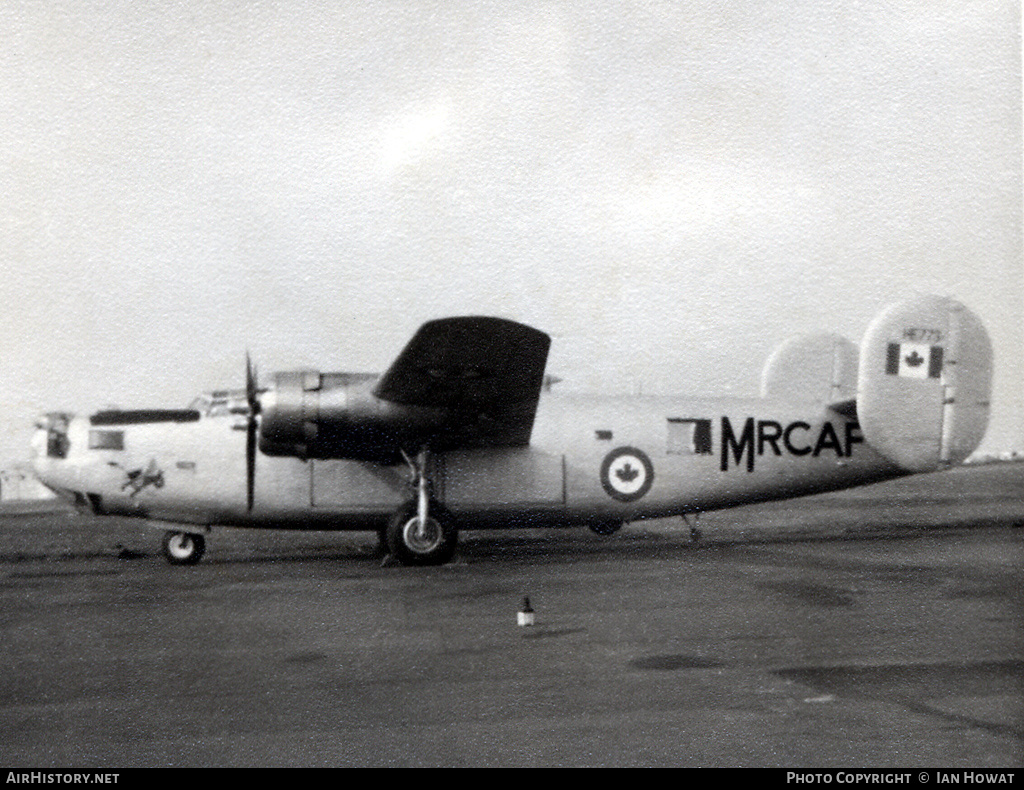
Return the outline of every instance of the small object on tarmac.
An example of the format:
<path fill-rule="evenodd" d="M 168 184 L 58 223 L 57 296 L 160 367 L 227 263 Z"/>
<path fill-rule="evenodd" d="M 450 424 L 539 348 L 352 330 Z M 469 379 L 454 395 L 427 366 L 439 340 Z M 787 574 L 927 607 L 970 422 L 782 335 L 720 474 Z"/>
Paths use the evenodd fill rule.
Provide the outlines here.
<path fill-rule="evenodd" d="M 535 619 L 534 611 L 531 606 L 529 597 L 524 597 L 522 609 L 518 612 L 517 621 L 519 626 L 522 627 L 530 626 L 534 625 Z"/>

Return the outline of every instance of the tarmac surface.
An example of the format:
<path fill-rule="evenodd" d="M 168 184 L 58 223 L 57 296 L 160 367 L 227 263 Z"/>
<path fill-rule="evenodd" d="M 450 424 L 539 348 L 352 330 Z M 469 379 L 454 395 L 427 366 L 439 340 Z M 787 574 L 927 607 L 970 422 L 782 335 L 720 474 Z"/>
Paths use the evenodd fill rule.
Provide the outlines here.
<path fill-rule="evenodd" d="M 215 531 L 199 566 L 171 567 L 160 555 L 160 533 L 133 523 L 7 506 L 0 514 L 0 767 L 113 769 L 147 766 L 753 766 L 815 768 L 1020 767 L 1024 758 L 1024 463 L 970 467 L 846 492 L 705 515 L 695 544 L 678 520 L 634 524 L 605 539 L 582 529 L 464 533 L 455 562 L 421 570 L 382 563 L 370 534 Z M 516 625 L 524 595 L 536 611 L 535 626 Z"/>

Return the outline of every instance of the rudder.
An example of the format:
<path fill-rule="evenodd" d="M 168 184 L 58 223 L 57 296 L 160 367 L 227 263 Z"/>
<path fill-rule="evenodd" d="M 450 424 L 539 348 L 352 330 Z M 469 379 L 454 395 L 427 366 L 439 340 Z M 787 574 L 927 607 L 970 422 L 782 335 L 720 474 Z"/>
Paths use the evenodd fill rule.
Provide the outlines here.
<path fill-rule="evenodd" d="M 962 304 L 947 297 L 927 296 L 889 306 L 870 323 L 861 345 L 857 397 L 858 418 L 866 442 L 908 472 L 925 472 L 960 463 L 977 448 L 987 429 L 992 372 L 992 347 L 981 320 Z"/>

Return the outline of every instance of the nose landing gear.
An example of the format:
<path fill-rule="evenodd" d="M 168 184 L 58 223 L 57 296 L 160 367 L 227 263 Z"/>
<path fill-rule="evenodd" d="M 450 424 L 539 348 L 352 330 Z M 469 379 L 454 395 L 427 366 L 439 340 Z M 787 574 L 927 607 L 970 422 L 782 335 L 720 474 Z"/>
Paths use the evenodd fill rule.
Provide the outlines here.
<path fill-rule="evenodd" d="M 163 551 L 168 563 L 175 565 L 192 565 L 198 563 L 205 551 L 205 540 L 202 535 L 184 532 L 167 531 L 163 540 Z"/>
<path fill-rule="evenodd" d="M 681 517 L 685 525 L 688 527 L 690 535 L 690 543 L 696 543 L 701 539 L 702 533 L 699 527 L 699 520 L 700 512 L 693 513 L 693 523 L 690 522 L 688 515 L 689 514 L 683 513 Z"/>

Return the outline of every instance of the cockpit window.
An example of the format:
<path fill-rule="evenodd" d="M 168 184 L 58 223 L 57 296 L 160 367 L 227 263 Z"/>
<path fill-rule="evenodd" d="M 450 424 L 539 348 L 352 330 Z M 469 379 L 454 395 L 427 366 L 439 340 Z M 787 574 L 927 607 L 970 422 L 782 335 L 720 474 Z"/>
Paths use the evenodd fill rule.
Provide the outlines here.
<path fill-rule="evenodd" d="M 198 421 L 201 416 L 197 410 L 160 409 L 122 410 L 115 409 L 97 412 L 89 417 L 90 425 L 99 426 L 128 425 L 167 422 L 181 423 Z"/>
<path fill-rule="evenodd" d="M 69 445 L 69 441 L 66 435 L 51 430 L 48 435 L 47 448 L 47 453 L 48 457 L 61 459 L 66 458 Z"/>
<path fill-rule="evenodd" d="M 90 430 L 88 444 L 89 449 L 106 450 L 115 450 L 119 451 L 124 449 L 124 432 L 111 430 Z"/>
<path fill-rule="evenodd" d="M 47 457 L 62 459 L 66 458 L 70 445 L 67 433 L 69 419 L 67 415 L 59 413 L 47 414 L 45 427 L 47 431 Z"/>

